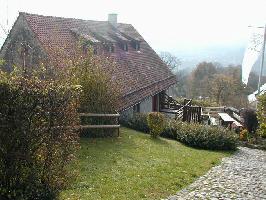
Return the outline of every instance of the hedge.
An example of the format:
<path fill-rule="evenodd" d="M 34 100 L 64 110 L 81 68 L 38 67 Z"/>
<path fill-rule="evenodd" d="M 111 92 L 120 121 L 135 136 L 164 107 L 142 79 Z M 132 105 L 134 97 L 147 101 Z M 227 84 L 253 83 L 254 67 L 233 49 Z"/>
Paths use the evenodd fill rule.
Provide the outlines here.
<path fill-rule="evenodd" d="M 166 138 L 174 139 L 179 141 L 189 146 L 206 149 L 215 150 L 235 150 L 237 145 L 237 135 L 233 132 L 227 129 L 220 127 L 209 126 L 193 123 L 189 123 L 178 121 L 171 119 L 165 119 L 165 124 L 162 133 L 159 135 Z M 150 128 L 149 128 L 147 119 L 149 114 L 139 113 L 135 113 L 133 117 L 127 120 L 123 120 L 122 123 L 123 125 L 133 129 L 148 133 L 150 132 Z"/>
<path fill-rule="evenodd" d="M 215 150 L 235 150 L 237 146 L 237 135 L 233 132 L 229 130 L 222 127 L 208 126 L 195 123 L 177 122 L 179 121 L 176 122 L 171 124 L 171 128 L 172 134 L 179 141 L 189 146 L 206 149 Z"/>
<path fill-rule="evenodd" d="M 8 74 L 0 71 L 0 199 L 55 199 L 61 189 L 65 188 L 74 175 L 66 169 L 73 159 L 78 146 L 78 132 L 74 127 L 79 126 L 79 119 L 77 111 L 76 90 L 67 84 L 59 81 L 37 77 L 26 74 L 15 72 Z"/>

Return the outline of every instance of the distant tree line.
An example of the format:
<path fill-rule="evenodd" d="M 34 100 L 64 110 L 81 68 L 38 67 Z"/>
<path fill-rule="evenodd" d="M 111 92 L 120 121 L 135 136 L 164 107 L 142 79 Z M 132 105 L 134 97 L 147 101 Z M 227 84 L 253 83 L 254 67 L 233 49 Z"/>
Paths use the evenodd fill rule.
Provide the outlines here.
<path fill-rule="evenodd" d="M 176 93 L 180 96 L 188 98 L 199 99 L 205 99 L 220 105 L 232 106 L 238 108 L 247 107 L 248 103 L 247 96 L 253 92 L 257 90 L 258 85 L 258 75 L 252 72 L 251 72 L 247 86 L 244 85 L 241 80 L 241 65 L 230 65 L 224 68 L 220 63 L 208 62 L 201 62 L 195 67 L 193 71 L 189 72 L 185 70 L 178 70 L 178 67 L 170 66 L 173 60 L 180 60 L 169 53 L 167 54 L 165 53 L 160 55 L 170 69 L 176 69 L 172 71 L 177 74 L 178 83 L 176 89 Z M 262 77 L 262 84 L 266 82 L 266 77 Z M 179 62 L 179 66 L 181 62 Z"/>

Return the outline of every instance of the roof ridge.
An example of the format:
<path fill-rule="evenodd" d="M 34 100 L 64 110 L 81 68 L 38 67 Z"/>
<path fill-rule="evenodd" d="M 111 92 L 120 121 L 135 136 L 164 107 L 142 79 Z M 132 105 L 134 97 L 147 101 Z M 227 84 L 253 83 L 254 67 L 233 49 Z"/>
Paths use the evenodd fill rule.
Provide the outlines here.
<path fill-rule="evenodd" d="M 80 18 L 64 17 L 55 16 L 49 15 L 44 15 L 32 13 L 24 12 L 22 12 L 20 10 L 19 15 L 21 14 L 24 15 L 36 16 L 41 17 L 45 17 L 56 18 L 66 20 L 79 20 L 87 22 L 100 22 L 109 23 L 108 21 L 98 20 L 81 19 Z M 126 25 L 131 25 L 132 27 L 132 24 L 124 23 L 119 23 L 117 24 Z"/>

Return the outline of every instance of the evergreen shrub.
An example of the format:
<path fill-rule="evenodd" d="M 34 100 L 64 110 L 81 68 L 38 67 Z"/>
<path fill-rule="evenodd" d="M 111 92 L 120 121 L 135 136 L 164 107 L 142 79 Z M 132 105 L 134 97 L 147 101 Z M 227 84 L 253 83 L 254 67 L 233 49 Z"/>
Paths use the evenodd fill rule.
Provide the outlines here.
<path fill-rule="evenodd" d="M 163 114 L 159 112 L 152 112 L 148 114 L 147 119 L 148 124 L 150 131 L 151 137 L 156 138 L 163 132 L 165 125 L 165 118 Z"/>

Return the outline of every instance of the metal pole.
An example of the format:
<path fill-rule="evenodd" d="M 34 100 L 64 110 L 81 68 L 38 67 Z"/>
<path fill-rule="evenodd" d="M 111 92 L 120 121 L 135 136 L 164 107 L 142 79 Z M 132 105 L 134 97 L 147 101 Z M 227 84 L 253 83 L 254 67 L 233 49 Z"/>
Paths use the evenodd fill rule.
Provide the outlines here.
<path fill-rule="evenodd" d="M 260 92 L 261 79 L 263 71 L 264 57 L 265 47 L 266 33 L 266 26 L 265 24 L 264 31 L 264 36 L 263 40 L 262 55 L 261 60 L 260 71 L 258 85 L 258 94 L 256 95 L 259 95 L 261 91 Z"/>

